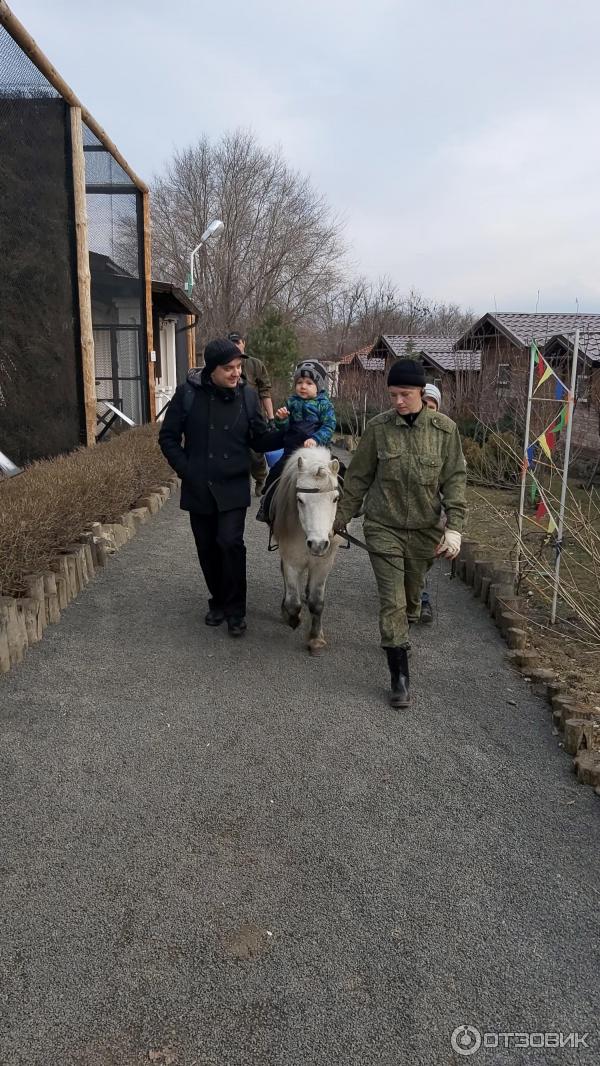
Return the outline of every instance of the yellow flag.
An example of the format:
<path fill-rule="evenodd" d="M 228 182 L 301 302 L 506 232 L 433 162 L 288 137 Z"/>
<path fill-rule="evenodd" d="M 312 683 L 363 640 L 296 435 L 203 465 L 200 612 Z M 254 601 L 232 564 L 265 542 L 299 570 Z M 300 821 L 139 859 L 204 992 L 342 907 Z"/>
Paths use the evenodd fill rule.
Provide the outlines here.
<path fill-rule="evenodd" d="M 548 459 L 551 459 L 551 454 L 546 438 L 545 431 L 537 440 L 537 442 L 540 446 L 544 452 Z"/>
<path fill-rule="evenodd" d="M 546 368 L 542 376 L 539 380 L 534 390 L 534 392 L 553 374 L 553 370 L 550 366 L 546 365 Z"/>

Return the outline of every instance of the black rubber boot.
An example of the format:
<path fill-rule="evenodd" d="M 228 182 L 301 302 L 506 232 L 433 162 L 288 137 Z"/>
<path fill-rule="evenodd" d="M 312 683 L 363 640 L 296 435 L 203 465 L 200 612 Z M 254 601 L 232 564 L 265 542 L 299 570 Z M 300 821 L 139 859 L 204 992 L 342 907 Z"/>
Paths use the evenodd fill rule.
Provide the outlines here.
<path fill-rule="evenodd" d="M 408 653 L 406 647 L 386 647 L 386 653 L 390 670 L 391 684 L 390 705 L 395 708 L 402 709 L 410 707 L 409 682 Z"/>
<path fill-rule="evenodd" d="M 423 624 L 431 624 L 433 621 L 433 615 L 431 603 L 428 599 L 427 601 L 422 602 L 421 606 L 420 623 Z"/>

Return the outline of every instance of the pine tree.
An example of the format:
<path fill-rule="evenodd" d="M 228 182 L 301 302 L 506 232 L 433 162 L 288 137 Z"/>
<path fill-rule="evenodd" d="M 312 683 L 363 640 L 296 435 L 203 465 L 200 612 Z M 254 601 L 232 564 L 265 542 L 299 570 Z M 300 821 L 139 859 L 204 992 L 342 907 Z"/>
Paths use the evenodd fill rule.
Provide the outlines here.
<path fill-rule="evenodd" d="M 247 353 L 264 361 L 273 378 L 288 378 L 299 359 L 299 349 L 296 334 L 293 328 L 285 322 L 282 313 L 274 309 L 268 309 L 262 317 L 258 325 L 249 331 L 247 339 Z"/>

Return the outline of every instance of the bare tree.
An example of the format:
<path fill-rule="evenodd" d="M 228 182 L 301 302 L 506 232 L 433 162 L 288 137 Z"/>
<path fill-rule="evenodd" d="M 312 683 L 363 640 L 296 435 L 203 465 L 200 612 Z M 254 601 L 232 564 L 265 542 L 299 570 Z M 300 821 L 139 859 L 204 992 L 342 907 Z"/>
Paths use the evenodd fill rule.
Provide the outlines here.
<path fill-rule="evenodd" d="M 315 316 L 303 324 L 301 337 L 305 347 L 309 344 L 323 355 L 344 354 L 370 344 L 382 333 L 421 336 L 426 334 L 441 336 L 456 337 L 466 330 L 473 320 L 472 314 L 453 304 L 436 303 L 427 299 L 413 288 L 403 295 L 389 277 L 384 275 L 372 283 L 363 276 L 341 285 L 327 294 Z"/>
<path fill-rule="evenodd" d="M 164 175 L 155 179 L 152 190 L 153 252 L 155 267 L 160 276 L 181 285 L 188 274 L 190 253 L 211 218 L 222 218 L 226 228 L 220 240 L 201 250 L 194 298 L 204 310 L 200 330 L 204 338 L 234 328 L 245 328 L 257 322 L 266 308 L 277 308 L 293 325 L 315 312 L 338 281 L 342 253 L 341 224 L 324 199 L 313 189 L 308 179 L 290 169 L 279 152 L 262 149 L 252 133 L 239 131 L 213 143 L 205 136 L 194 146 L 176 152 Z"/>

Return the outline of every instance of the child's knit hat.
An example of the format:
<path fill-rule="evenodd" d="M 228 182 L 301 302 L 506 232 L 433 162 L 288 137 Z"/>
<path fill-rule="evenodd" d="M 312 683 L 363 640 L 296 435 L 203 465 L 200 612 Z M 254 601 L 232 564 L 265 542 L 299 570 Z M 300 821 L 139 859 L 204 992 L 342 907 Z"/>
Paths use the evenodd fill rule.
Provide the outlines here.
<path fill-rule="evenodd" d="M 326 389 L 327 373 L 323 365 L 315 359 L 310 361 L 304 361 L 299 364 L 295 370 L 293 379 L 295 384 L 303 377 L 309 378 L 316 384 L 318 393 Z"/>

